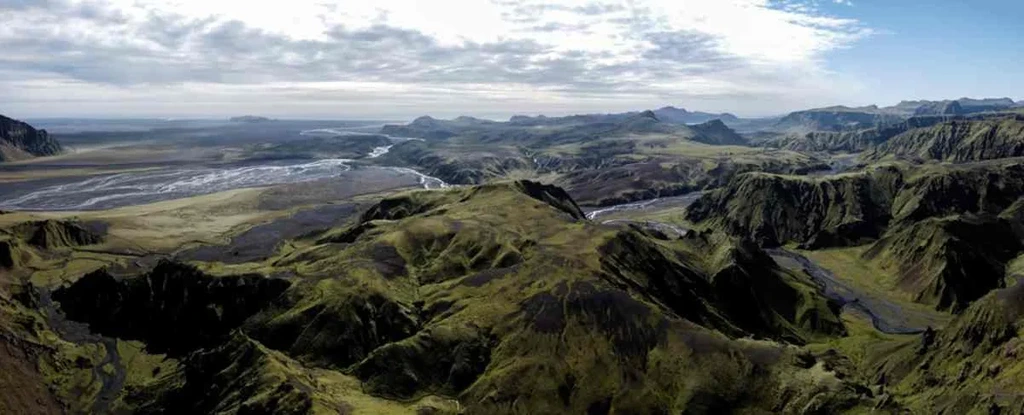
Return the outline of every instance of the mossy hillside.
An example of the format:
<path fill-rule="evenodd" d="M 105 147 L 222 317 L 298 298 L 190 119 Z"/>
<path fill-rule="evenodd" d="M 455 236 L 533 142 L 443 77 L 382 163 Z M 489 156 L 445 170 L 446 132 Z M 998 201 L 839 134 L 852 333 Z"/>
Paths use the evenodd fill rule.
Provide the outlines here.
<path fill-rule="evenodd" d="M 770 246 L 795 243 L 806 249 L 813 249 L 874 244 L 862 259 L 874 263 L 895 275 L 892 287 L 910 294 L 914 300 L 944 310 L 958 311 L 990 290 L 1002 286 L 1007 262 L 1019 253 L 1024 227 L 1020 219 L 1018 199 L 1024 190 L 1024 168 L 1011 161 L 994 161 L 952 166 L 888 164 L 874 166 L 865 171 L 817 179 L 775 175 L 751 174 L 742 176 L 725 188 L 710 192 L 693 204 L 687 212 L 687 219 L 699 222 L 698 226 L 724 229 L 731 234 Z"/>
<path fill-rule="evenodd" d="M 144 414 L 181 413 L 263 413 L 286 414 L 331 414 L 359 412 L 376 413 L 457 413 L 457 406 L 450 400 L 431 398 L 406 403 L 388 401 L 367 395 L 360 388 L 358 381 L 336 372 L 327 372 L 308 368 L 281 353 L 271 350 L 241 333 L 235 333 L 229 340 L 216 347 L 192 355 L 182 363 L 183 369 L 175 373 L 175 377 L 142 389 L 126 398 L 136 406 L 135 412 Z"/>
<path fill-rule="evenodd" d="M 4 413 L 62 413 L 81 414 L 132 410 L 121 400 L 129 391 L 144 387 L 174 371 L 177 366 L 176 361 L 163 356 L 150 354 L 139 344 L 131 345 L 89 334 L 87 328 L 67 321 L 56 311 L 44 292 L 29 284 L 0 287 L 0 351 L 5 372 L 15 377 L 6 378 L 14 383 L 5 383 L 4 396 L 0 401 Z"/>
<path fill-rule="evenodd" d="M 658 293 L 624 293 L 605 282 L 611 278 L 601 261 L 599 248 L 615 238 L 619 230 L 587 224 L 575 204 L 560 190 L 528 183 L 512 183 L 440 192 L 414 192 L 411 197 L 440 197 L 444 203 L 428 202 L 432 208 L 417 208 L 400 213 L 366 216 L 379 226 L 348 241 L 314 243 L 268 262 L 280 263 L 271 269 L 298 282 L 276 301 L 242 325 L 244 331 L 261 340 L 299 339 L 292 343 L 272 345 L 307 365 L 346 370 L 367 382 L 375 394 L 401 399 L 429 398 L 436 393 L 459 397 L 473 396 L 482 408 L 492 404 L 479 395 L 465 395 L 490 368 L 498 350 L 514 350 L 511 356 L 528 355 L 539 365 L 556 365 L 557 359 L 537 353 L 531 345 L 547 332 L 535 328 L 569 319 L 567 331 L 585 333 L 552 344 L 567 358 L 585 362 L 568 370 L 554 389 L 560 403 L 569 398 L 569 407 L 629 407 L 634 399 L 611 393 L 628 384 L 613 377 L 603 381 L 610 385 L 595 394 L 574 392 L 578 384 L 567 375 L 596 380 L 607 368 L 589 361 L 596 354 L 610 356 L 621 353 L 626 357 L 612 371 L 627 378 L 648 372 L 663 380 L 680 369 L 659 372 L 642 368 L 643 355 L 656 352 L 664 321 L 677 319 L 675 313 L 659 304 Z M 179 305 L 153 308 L 125 307 L 142 316 L 205 315 L 200 287 L 224 285 L 236 277 L 203 276 L 193 271 L 181 271 L 200 283 L 188 290 L 192 304 L 173 301 L 175 290 L 161 292 L 148 303 Z M 762 405 L 737 389 L 720 395 L 717 383 L 697 383 L 687 402 L 648 385 L 659 397 L 653 404 L 692 407 Z M 780 373 L 764 377 L 766 396 L 795 406 L 804 396 L 787 390 L 789 369 L 775 367 L 775 361 L 748 362 L 760 353 L 759 348 L 748 352 L 754 357 L 712 356 L 740 368 L 736 378 L 758 367 Z M 134 408 L 156 401 L 154 408 L 170 405 L 165 398 L 182 384 L 181 377 L 170 377 L 138 376 L 131 397 L 120 397 L 119 407 Z M 233 382 L 230 396 L 247 390 L 259 397 L 251 405 L 287 410 L 306 405 L 278 387 L 249 389 Z M 571 305 L 567 314 L 552 321 L 547 306 L 531 313 L 527 304 L 549 304 L 546 295 Z M 154 347 L 168 347 L 141 324 L 128 324 L 140 333 L 119 333 L 125 337 L 146 339 Z M 610 307 L 632 315 L 649 315 L 637 326 L 629 319 L 608 319 L 603 312 Z M 591 337 L 604 348 L 567 350 L 558 344 L 565 341 L 580 347 Z M 81 384 L 96 388 L 95 370 L 83 368 Z M 71 286 L 79 290 L 105 278 L 88 277 Z M 187 391 L 172 402 L 205 402 Z M 217 344 L 222 328 L 197 336 Z M 658 248 L 651 254 L 660 262 L 680 262 L 657 259 L 678 248 Z M 140 374 L 153 365 L 153 358 L 137 359 Z M 520 382 L 498 374 L 489 378 L 501 385 Z M 151 275 L 114 281 L 117 285 L 153 279 Z M 84 406 L 98 394 L 94 388 L 80 397 Z M 329 399 L 356 395 L 350 386 Z M 709 330 L 688 324 L 685 328 L 716 337 Z M 548 407 L 539 394 L 529 407 Z M 253 373 L 228 371 L 225 376 L 253 377 Z M 104 359 L 97 350 L 91 364 L 100 365 Z M 104 315 L 102 307 L 91 307 L 95 317 Z M 177 327 L 172 323 L 153 323 L 153 327 Z M 366 398 L 368 408 L 382 403 Z M 99 371 L 117 370 L 105 363 Z M 526 337 L 509 340 L 513 332 Z M 390 362 L 401 362 L 396 373 Z M 328 371 L 331 378 L 342 375 Z"/>
<path fill-rule="evenodd" d="M 9 270 L 19 268 L 25 263 L 32 261 L 27 256 L 31 255 L 17 239 L 10 238 L 6 239 L 0 240 L 0 268 Z"/>
<path fill-rule="evenodd" d="M 695 413 L 717 412 L 726 408 L 796 412 L 808 406 L 828 411 L 874 404 L 854 391 L 858 388 L 819 368 L 806 369 L 795 357 L 796 348 L 765 342 L 738 340 L 680 318 L 684 299 L 705 302 L 704 309 L 691 314 L 696 322 L 717 320 L 735 336 L 749 335 L 799 342 L 811 337 L 835 335 L 828 326 L 808 324 L 803 311 L 790 312 L 759 296 L 779 295 L 777 284 L 796 284 L 788 290 L 800 292 L 810 285 L 806 280 L 787 281 L 772 264 L 762 264 L 744 248 L 729 248 L 732 239 L 713 233 L 694 240 L 661 240 L 631 231 L 588 223 L 564 192 L 530 183 L 509 183 L 436 192 L 416 192 L 396 197 L 423 201 L 431 207 L 417 207 L 415 202 L 385 201 L 353 227 L 297 242 L 279 256 L 254 266 L 288 278 L 293 285 L 242 324 L 230 339 L 214 343 L 188 358 L 173 378 L 144 388 L 126 403 L 151 410 L 224 408 L 306 413 L 411 408 L 406 402 L 427 402 L 444 410 L 489 413 L 529 412 L 545 413 L 664 408 Z M 752 292 L 757 310 L 728 310 L 724 302 L 736 299 L 718 291 L 724 282 L 742 279 L 773 281 Z M 802 308 L 828 312 L 823 300 L 797 300 Z M 706 298 L 681 290 L 664 292 L 654 287 L 691 287 Z M 199 276 L 200 282 L 233 277 Z M 389 400 L 367 397 L 363 390 Z M 196 385 L 219 385 L 199 390 Z M 615 261 L 602 260 L 611 253 Z"/>
<path fill-rule="evenodd" d="M 960 215 L 946 218 L 930 218 L 914 223 L 898 226 L 892 229 L 881 239 L 864 252 L 862 259 L 880 262 L 885 268 L 897 270 L 898 279 L 895 284 L 900 290 L 914 294 L 914 301 L 931 305 L 941 310 L 961 311 L 972 302 L 992 290 L 1004 286 L 1006 264 L 1015 257 L 1024 247 L 1010 222 L 989 216 Z"/>
<path fill-rule="evenodd" d="M 666 306 L 685 318 L 733 335 L 744 333 L 799 344 L 822 335 L 838 335 L 844 332 L 832 305 L 819 294 L 817 286 L 804 276 L 791 273 L 778 267 L 771 258 L 755 246 L 737 242 L 718 232 L 691 232 L 677 241 L 658 241 L 631 230 L 621 232 L 601 249 L 603 268 L 614 277 L 613 281 L 629 287 L 640 287 L 637 291 Z"/>
<path fill-rule="evenodd" d="M 90 229 L 84 224 L 72 221 L 56 220 L 44 220 L 23 223 L 14 227 L 12 232 L 30 245 L 43 249 L 50 249 L 100 244 L 103 240 L 105 231 L 101 225 L 99 229 Z"/>
<path fill-rule="evenodd" d="M 771 245 L 796 243 L 811 247 L 846 246 L 876 238 L 893 222 L 909 222 L 961 213 L 979 213 L 998 214 L 1015 202 L 1024 190 L 1024 167 L 1014 161 L 999 161 L 967 164 L 914 166 L 903 163 L 888 163 L 870 166 L 865 171 L 818 178 L 750 173 L 740 176 L 724 188 L 708 192 L 688 209 L 687 219 L 721 227 L 736 235 Z"/>
<path fill-rule="evenodd" d="M 923 166 L 915 169 L 895 198 L 892 204 L 892 216 L 899 222 L 912 222 L 931 217 L 938 217 L 962 213 L 973 213 L 997 215 L 1015 203 L 1024 192 L 1024 165 L 1012 160 L 975 163 L 960 165 L 935 165 Z"/>
<path fill-rule="evenodd" d="M 764 172 L 788 174 L 803 173 L 826 167 L 819 161 L 796 153 L 777 151 L 760 151 L 751 148 L 708 145 L 689 143 L 684 146 L 665 144 L 665 148 L 641 149 L 633 156 L 641 159 L 625 163 L 603 166 L 598 169 L 581 169 L 564 173 L 556 182 L 567 189 L 582 204 L 596 206 L 620 204 L 634 201 L 675 195 L 724 186 L 735 176 L 749 172 Z M 708 152 L 703 146 L 714 150 Z M 677 151 L 682 154 L 670 154 Z"/>
<path fill-rule="evenodd" d="M 916 116 L 903 120 L 892 120 L 888 123 L 863 126 L 859 129 L 835 131 L 816 131 L 780 134 L 767 140 L 761 144 L 765 146 L 805 152 L 847 152 L 854 153 L 874 151 L 877 146 L 882 145 L 894 137 L 915 129 L 926 128 L 952 119 L 952 117 L 936 115 L 938 116 Z"/>
<path fill-rule="evenodd" d="M 726 187 L 708 192 L 688 208 L 687 215 L 688 220 L 722 228 L 735 235 L 755 241 L 762 245 L 775 246 L 795 241 L 809 246 L 837 246 L 855 244 L 878 237 L 883 231 L 891 218 L 891 203 L 903 180 L 903 171 L 895 166 L 881 166 L 866 171 L 819 178 L 809 178 L 756 173 L 740 175 Z"/>
<path fill-rule="evenodd" d="M 1024 115 L 995 114 L 989 116 L 950 120 L 930 127 L 914 129 L 898 135 L 883 143 L 864 156 L 869 160 L 878 160 L 894 158 L 922 161 L 930 160 L 935 161 L 966 162 L 1024 156 Z"/>
<path fill-rule="evenodd" d="M 0 269 L 6 269 L 18 274 L 26 269 L 43 267 L 44 263 L 52 262 L 56 251 L 66 252 L 78 247 L 100 244 L 104 241 L 105 227 L 97 223 L 87 224 L 72 220 L 63 220 L 48 219 L 44 220 L 35 220 L 6 224 L 0 228 Z M 66 265 L 72 261 L 63 261 Z"/>
<path fill-rule="evenodd" d="M 930 331 L 907 340 L 898 349 L 876 354 L 878 363 L 874 366 L 877 382 L 886 384 L 888 392 L 911 411 L 925 413 L 960 413 L 983 414 L 998 410 L 1002 413 L 1016 413 L 1024 408 L 1024 398 L 1018 393 L 1023 387 L 1024 366 L 1018 356 L 1024 352 L 1024 339 L 1020 338 L 1024 325 L 1024 286 L 1019 285 L 994 291 L 973 304 L 946 327 L 936 331 Z"/>
<path fill-rule="evenodd" d="M 382 244 L 393 247 L 407 266 L 407 275 L 392 276 L 388 284 L 402 289 L 379 289 L 409 313 L 409 323 L 417 325 L 418 334 L 376 348 L 352 369 L 379 395 L 402 398 L 459 391 L 460 402 L 481 411 L 536 410 L 540 412 L 578 408 L 639 404 L 632 398 L 612 392 L 625 386 L 618 377 L 645 376 L 644 356 L 658 349 L 668 321 L 677 319 L 668 304 L 670 297 L 649 287 L 629 286 L 621 275 L 645 275 L 645 269 L 633 269 L 646 260 L 660 262 L 666 269 L 684 267 L 680 260 L 665 258 L 671 247 L 650 246 L 658 242 L 639 240 L 648 254 L 644 260 L 623 259 L 614 271 L 603 260 L 605 247 L 620 246 L 617 229 L 591 225 L 576 218 L 568 199 L 556 204 L 523 190 L 525 183 L 445 191 L 445 199 L 453 201 L 427 209 L 404 209 L 416 215 L 384 215 L 395 219 L 382 221 L 379 214 L 366 215 L 368 221 L 341 232 L 346 242 L 315 246 L 291 254 L 290 265 L 307 274 L 312 269 L 338 269 L 298 266 L 304 262 L 315 264 L 334 261 Z M 691 285 L 703 285 L 713 300 L 707 273 L 702 269 L 689 275 Z M 522 262 L 503 263 L 497 259 L 514 250 Z M 590 385 L 608 385 L 585 393 L 574 390 L 585 381 Z M 669 405 L 670 392 L 647 405 Z M 351 274 L 338 291 L 359 284 Z M 691 392 L 704 398 L 715 388 L 705 385 L 706 390 Z M 510 406 L 504 395 L 517 396 L 520 403 Z M 708 330 L 689 324 L 688 329 L 715 336 Z M 744 398 L 728 396 L 722 405 L 730 405 Z M 363 227 L 372 222 L 372 229 L 354 233 L 350 230 Z M 546 376 L 524 376 L 536 370 L 546 371 Z M 580 364 L 569 368 L 558 361 L 576 361 Z M 321 329 L 314 325 L 302 330 L 317 334 Z M 306 355 L 302 359 L 316 364 L 317 357 Z M 694 320 L 706 319 L 699 311 L 693 314 Z M 282 315 L 298 315 L 298 307 Z M 691 247 L 695 252 L 703 248 L 696 242 Z M 600 356 L 617 356 L 606 363 Z M 287 354 L 300 353 L 290 345 Z M 706 301 L 693 295 L 689 300 Z M 396 204 L 386 200 L 381 206 Z"/>

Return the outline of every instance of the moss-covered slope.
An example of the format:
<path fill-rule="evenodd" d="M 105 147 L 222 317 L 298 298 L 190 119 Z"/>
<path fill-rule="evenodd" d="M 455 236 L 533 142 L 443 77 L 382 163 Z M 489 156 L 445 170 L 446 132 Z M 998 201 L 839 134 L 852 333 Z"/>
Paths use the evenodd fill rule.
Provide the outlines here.
<path fill-rule="evenodd" d="M 944 310 L 959 311 L 992 289 L 1001 287 L 1006 263 L 1024 249 L 1020 205 L 1015 203 L 1024 193 L 1024 168 L 1011 160 L 947 166 L 878 165 L 861 172 L 814 179 L 801 177 L 755 174 L 742 175 L 724 188 L 709 192 L 688 209 L 687 218 L 706 227 L 723 229 L 731 234 L 768 246 L 796 243 L 807 249 L 873 244 L 861 259 L 875 262 L 896 274 L 895 287 L 911 294 L 917 301 Z"/>
<path fill-rule="evenodd" d="M 915 301 L 932 305 L 942 310 L 961 311 L 972 302 L 992 290 L 1004 286 L 1006 263 L 1015 257 L 1024 247 L 1009 221 L 971 215 L 941 218 L 932 218 L 899 226 L 891 230 L 864 253 L 864 260 L 877 260 L 888 267 L 898 270 L 899 278 L 897 283 L 901 289 L 915 295 Z"/>
<path fill-rule="evenodd" d="M 815 179 L 801 177 L 751 173 L 739 176 L 726 187 L 709 192 L 687 209 L 687 219 L 696 222 L 705 222 L 722 228 L 735 235 L 752 240 L 764 245 L 773 246 L 795 241 L 810 246 L 832 246 L 853 244 L 878 237 L 891 219 L 891 203 L 903 182 L 903 172 L 896 167 L 886 166 L 867 171 Z"/>
<path fill-rule="evenodd" d="M 274 259 L 246 266 L 287 278 L 292 284 L 257 276 L 213 276 L 166 262 L 147 275 L 118 281 L 102 275 L 87 276 L 56 296 L 69 315 L 111 335 L 142 339 L 155 348 L 192 349 L 171 377 L 125 396 L 126 402 L 143 412 L 301 413 L 434 410 L 473 413 L 608 413 L 620 411 L 706 413 L 738 410 L 794 413 L 809 410 L 829 412 L 875 404 L 854 385 L 798 358 L 794 345 L 845 333 L 832 306 L 807 277 L 782 270 L 755 245 L 745 245 L 717 232 L 694 233 L 681 240 L 588 222 L 562 189 L 531 182 L 512 182 L 443 191 L 407 193 L 381 201 L 352 226 L 293 242 Z M 743 340 L 749 336 L 773 341 Z"/>
<path fill-rule="evenodd" d="M 1024 339 L 1020 336 L 1024 325 L 1024 284 L 1017 285 L 990 293 L 972 305 L 946 327 L 938 330 L 930 330 L 881 353 L 875 351 L 869 371 L 874 374 L 876 383 L 885 384 L 888 392 L 900 406 L 914 413 L 952 413 L 973 414 L 1018 413 L 1024 410 L 1024 397 L 1019 393 L 1024 387 L 1021 374 L 1024 369 L 1024 364 L 1020 357 L 1024 350 Z"/>
<path fill-rule="evenodd" d="M 1024 115 L 1004 115 L 951 120 L 930 127 L 914 129 L 896 136 L 880 145 L 865 157 L 870 160 L 878 160 L 886 158 L 897 158 L 915 160 L 933 160 L 957 162 L 975 161 L 1023 156 L 1024 152 Z"/>

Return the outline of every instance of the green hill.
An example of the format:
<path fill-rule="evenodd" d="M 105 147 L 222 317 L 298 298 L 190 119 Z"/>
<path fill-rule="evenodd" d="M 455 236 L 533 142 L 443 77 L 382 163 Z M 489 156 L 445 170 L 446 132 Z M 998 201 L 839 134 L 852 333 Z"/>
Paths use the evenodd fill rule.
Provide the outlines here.
<path fill-rule="evenodd" d="M 878 146 L 865 157 L 869 160 L 878 160 L 888 158 L 896 158 L 914 160 L 932 160 L 956 162 L 965 162 L 1024 156 L 1024 115 L 1005 115 L 949 121 L 929 127 L 910 130 L 894 137 Z"/>
<path fill-rule="evenodd" d="M 759 248 L 715 232 L 692 233 L 678 240 L 628 227 L 591 224 L 561 188 L 524 181 L 440 191 L 421 191 L 385 198 L 349 227 L 330 230 L 290 243 L 275 258 L 244 266 L 275 277 L 218 275 L 166 261 L 142 276 L 117 279 L 98 271 L 53 294 L 66 314 L 106 336 L 143 341 L 149 353 L 165 351 L 178 367 L 117 396 L 118 407 L 142 413 L 199 412 L 318 413 L 344 411 L 507 413 L 656 412 L 716 413 L 723 410 L 792 412 L 811 407 L 826 412 L 876 404 L 836 375 L 803 364 L 795 345 L 842 336 L 846 332 L 835 311 L 808 276 L 781 269 Z M 218 264 L 199 264 L 214 270 Z"/>
<path fill-rule="evenodd" d="M 707 193 L 687 210 L 687 219 L 704 227 L 719 229 L 765 246 L 797 244 L 806 249 L 870 245 L 862 259 L 893 270 L 897 277 L 896 288 L 910 294 L 917 301 L 944 310 L 959 311 L 989 291 L 1002 286 L 1007 263 L 1023 250 L 1020 231 L 1024 226 L 1014 208 L 1024 190 L 1024 167 L 1012 160 L 951 166 L 875 165 L 863 171 L 820 178 L 812 178 L 754 173 L 740 175 L 727 186 Z"/>

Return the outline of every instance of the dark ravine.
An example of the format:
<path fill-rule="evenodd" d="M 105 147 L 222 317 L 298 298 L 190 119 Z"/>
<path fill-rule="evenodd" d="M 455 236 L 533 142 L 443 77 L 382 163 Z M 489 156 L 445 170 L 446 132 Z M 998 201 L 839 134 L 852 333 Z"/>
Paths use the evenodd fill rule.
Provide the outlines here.
<path fill-rule="evenodd" d="M 68 287 L 54 291 L 53 296 L 69 319 L 88 323 L 91 330 L 106 336 L 145 341 L 149 350 L 174 355 L 183 355 L 195 349 L 213 344 L 254 314 L 266 307 L 289 287 L 290 283 L 284 280 L 253 275 L 215 277 L 204 274 L 194 267 L 169 261 L 162 261 L 145 275 L 120 279 L 113 277 L 104 269 L 86 275 Z"/>
<path fill-rule="evenodd" d="M 95 400 L 90 409 L 91 413 L 107 413 L 117 397 L 122 392 L 127 376 L 126 372 L 117 348 L 117 339 L 93 333 L 87 324 L 71 320 L 66 315 L 53 301 L 51 290 L 38 290 L 33 285 L 27 288 L 38 301 L 42 311 L 50 326 L 64 339 L 78 344 L 97 343 L 102 345 L 104 349 L 104 355 L 101 361 L 94 366 L 92 370 L 93 379 L 99 380 L 101 385 Z M 104 367 L 109 364 L 113 368 L 114 374 L 108 374 Z"/>

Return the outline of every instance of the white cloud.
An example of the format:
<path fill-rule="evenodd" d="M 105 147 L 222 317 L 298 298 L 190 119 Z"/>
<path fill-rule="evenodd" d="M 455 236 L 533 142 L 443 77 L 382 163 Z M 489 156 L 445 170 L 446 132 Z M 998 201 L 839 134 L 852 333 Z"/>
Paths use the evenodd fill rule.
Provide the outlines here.
<path fill-rule="evenodd" d="M 569 110 L 574 101 L 581 107 L 672 104 L 761 114 L 836 98 L 855 86 L 825 69 L 823 62 L 831 51 L 843 48 L 872 33 L 858 21 L 820 14 L 813 1 L 725 0 L 565 0 L 557 2 L 529 0 L 408 0 L 340 1 L 308 0 L 254 2 L 227 0 L 0 0 L 0 41 L 5 50 L 0 59 L 0 88 L 13 107 L 40 117 L 43 109 L 71 116 L 83 106 L 61 105 L 59 96 L 102 103 L 92 108 L 118 109 L 118 102 L 132 101 L 120 110 L 142 114 L 187 116 L 190 108 L 216 109 L 228 115 L 262 109 L 282 115 L 326 115 L 332 99 L 344 99 L 348 111 L 337 116 L 370 116 L 380 108 L 402 108 L 392 115 L 438 112 L 437 101 L 449 105 L 441 111 L 471 112 L 484 108 L 495 113 L 531 112 L 538 107 Z M 255 106 L 260 97 L 275 106 Z M 178 105 L 178 100 L 212 105 Z M 409 102 L 426 103 L 422 108 L 410 107 Z"/>

